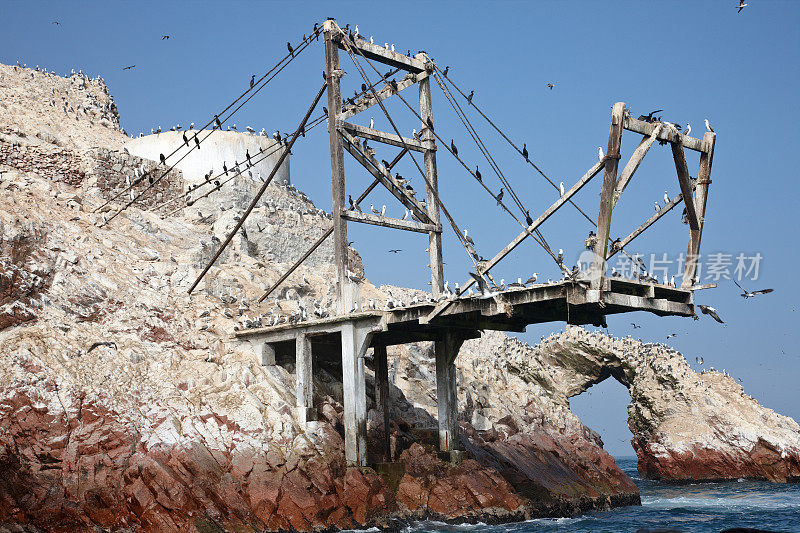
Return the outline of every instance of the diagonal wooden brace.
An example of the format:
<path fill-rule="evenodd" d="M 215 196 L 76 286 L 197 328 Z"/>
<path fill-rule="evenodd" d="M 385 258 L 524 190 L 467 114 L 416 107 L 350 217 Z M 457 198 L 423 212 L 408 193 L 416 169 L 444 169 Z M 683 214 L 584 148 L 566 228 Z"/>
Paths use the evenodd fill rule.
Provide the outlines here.
<path fill-rule="evenodd" d="M 348 152 L 392 193 L 400 202 L 410 210 L 422 221 L 428 223 L 432 222 L 426 210 L 419 201 L 408 193 L 406 189 L 398 183 L 388 170 L 386 170 L 370 155 L 360 145 L 356 143 L 354 138 L 344 130 L 338 130 L 345 142 L 344 147 Z"/>

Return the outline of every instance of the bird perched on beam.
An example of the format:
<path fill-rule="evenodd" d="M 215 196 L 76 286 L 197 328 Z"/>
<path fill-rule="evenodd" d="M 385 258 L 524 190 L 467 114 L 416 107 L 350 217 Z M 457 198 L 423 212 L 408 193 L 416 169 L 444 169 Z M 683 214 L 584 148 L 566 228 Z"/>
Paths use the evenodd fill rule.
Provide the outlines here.
<path fill-rule="evenodd" d="M 604 153 L 603 152 L 602 147 L 598 146 L 598 157 L 599 161 L 603 161 L 605 157 Z"/>
<path fill-rule="evenodd" d="M 712 126 L 710 124 L 707 118 L 704 120 L 707 131 L 712 132 L 714 132 L 714 130 Z"/>

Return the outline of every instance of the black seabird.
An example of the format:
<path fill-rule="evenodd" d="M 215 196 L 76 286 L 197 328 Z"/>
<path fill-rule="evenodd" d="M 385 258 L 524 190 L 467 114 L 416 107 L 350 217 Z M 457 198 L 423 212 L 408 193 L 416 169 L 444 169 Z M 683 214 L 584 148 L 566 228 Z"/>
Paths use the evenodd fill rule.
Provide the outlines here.
<path fill-rule="evenodd" d="M 522 154 L 526 161 L 530 160 L 529 159 L 529 154 L 526 147 L 526 143 L 524 143 L 523 146 Z"/>

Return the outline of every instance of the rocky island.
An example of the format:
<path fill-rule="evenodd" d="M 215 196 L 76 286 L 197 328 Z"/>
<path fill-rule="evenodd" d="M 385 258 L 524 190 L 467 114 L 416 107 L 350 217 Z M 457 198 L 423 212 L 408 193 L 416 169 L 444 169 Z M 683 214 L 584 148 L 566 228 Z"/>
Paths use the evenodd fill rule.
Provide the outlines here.
<path fill-rule="evenodd" d="M 243 317 L 293 309 L 301 302 L 331 303 L 331 249 L 322 247 L 290 278 L 281 303 L 256 299 L 330 224 L 330 217 L 293 186 L 273 184 L 238 237 L 195 294 L 185 292 L 259 184 L 242 176 L 206 204 L 171 212 L 163 204 L 184 194 L 184 177 L 176 170 L 137 205 L 104 224 L 122 205 L 119 196 L 132 176 L 159 163 L 126 153 L 117 110 L 104 82 L 77 73 L 67 78 L 28 68 L 0 65 L 0 476 L 0 524 L 34 530 L 253 531 L 289 529 L 303 531 L 393 525 L 418 518 L 492 522 L 565 515 L 640 502 L 637 488 L 603 448 L 602 439 L 569 410 L 569 398 L 612 376 L 630 390 L 629 422 L 642 476 L 676 480 L 753 478 L 779 482 L 800 481 L 800 428 L 795 422 L 759 405 L 730 377 L 717 371 L 693 372 L 683 356 L 668 347 L 569 326 L 532 346 L 495 331 L 465 343 L 456 362 L 462 463 L 442 462 L 436 452 L 435 363 L 429 342 L 394 348 L 389 353 L 391 420 L 388 437 L 391 459 L 402 467 L 389 472 L 347 466 L 343 454 L 342 387 L 334 372 L 314 369 L 316 420 L 304 426 L 296 420 L 293 364 L 264 365 L 230 337 Z M 386 437 L 372 390 L 368 390 L 370 450 L 378 450 Z M 389 293 L 412 296 L 413 290 L 362 281 L 362 297 L 384 300 Z"/>

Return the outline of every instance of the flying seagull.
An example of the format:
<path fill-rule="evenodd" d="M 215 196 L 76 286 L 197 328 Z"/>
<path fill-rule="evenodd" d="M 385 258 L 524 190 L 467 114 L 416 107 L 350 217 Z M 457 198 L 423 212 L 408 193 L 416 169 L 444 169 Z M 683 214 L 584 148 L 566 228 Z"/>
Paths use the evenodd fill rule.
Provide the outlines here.
<path fill-rule="evenodd" d="M 714 132 L 714 130 L 712 126 L 710 124 L 707 118 L 705 120 L 704 118 L 705 125 L 708 131 L 710 132 Z"/>
<path fill-rule="evenodd" d="M 53 21 L 52 24 L 59 26 L 61 25 L 59 21 Z"/>
<path fill-rule="evenodd" d="M 634 323 L 631 323 L 631 324 L 633 327 L 633 329 L 637 329 L 641 328 L 641 326 Z"/>
<path fill-rule="evenodd" d="M 392 249 L 387 251 L 390 253 L 392 253 L 396 254 L 403 250 L 401 249 Z"/>
<path fill-rule="evenodd" d="M 698 365 L 702 365 L 704 361 L 704 359 L 702 357 L 696 356 L 696 362 Z"/>
<path fill-rule="evenodd" d="M 677 333 L 670 333 L 672 334 L 668 334 L 666 338 L 667 340 L 673 337 L 676 337 L 677 335 Z"/>
<path fill-rule="evenodd" d="M 734 280 L 731 280 L 743 291 L 741 295 L 739 295 L 746 299 L 751 298 L 757 295 L 764 294 L 772 293 L 774 289 L 766 289 L 754 291 L 750 292 L 745 289 Z"/>
<path fill-rule="evenodd" d="M 553 89 L 555 85 L 552 83 L 548 83 L 546 86 L 551 90 Z"/>
<path fill-rule="evenodd" d="M 129 65 L 131 66 L 124 67 L 123 70 L 129 70 L 134 68 L 136 66 L 134 65 Z"/>
<path fill-rule="evenodd" d="M 724 324 L 724 322 L 719 316 L 716 309 L 710 306 L 703 305 L 698 303 L 697 307 L 701 310 L 702 313 L 711 316 L 715 320 L 720 323 Z"/>
<path fill-rule="evenodd" d="M 169 35 L 162 35 L 161 40 L 166 40 L 170 39 L 171 36 Z"/>
<path fill-rule="evenodd" d="M 737 14 L 742 12 L 741 11 L 745 8 L 750 4 L 745 3 L 744 0 L 740 0 L 738 6 L 736 6 L 737 10 Z"/>

